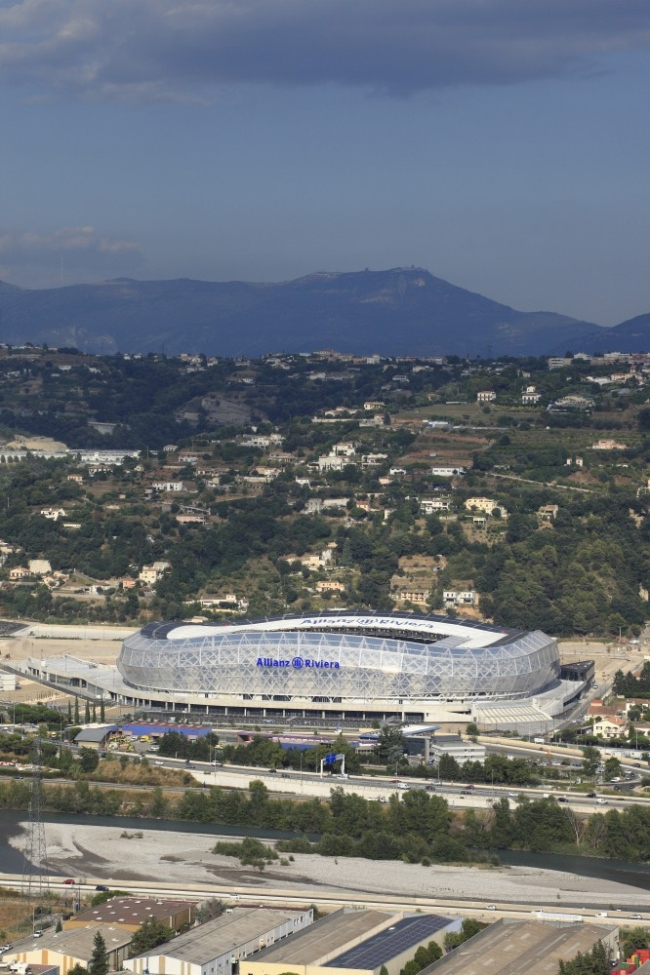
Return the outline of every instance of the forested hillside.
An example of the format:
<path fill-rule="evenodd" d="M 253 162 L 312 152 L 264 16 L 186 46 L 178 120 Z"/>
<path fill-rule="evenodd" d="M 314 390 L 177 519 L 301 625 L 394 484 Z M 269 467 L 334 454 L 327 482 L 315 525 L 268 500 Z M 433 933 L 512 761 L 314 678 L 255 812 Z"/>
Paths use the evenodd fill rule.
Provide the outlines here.
<path fill-rule="evenodd" d="M 545 359 L 478 361 L 340 356 L 333 353 L 232 361 L 200 357 L 91 357 L 69 350 L 0 349 L 0 612 L 6 615 L 36 619 L 142 621 L 152 618 L 254 616 L 332 607 L 401 608 L 481 616 L 511 627 L 539 628 L 555 634 L 637 634 L 648 618 L 650 410 L 645 358 L 559 360 L 551 369 Z M 76 450 L 97 449 L 83 458 Z"/>

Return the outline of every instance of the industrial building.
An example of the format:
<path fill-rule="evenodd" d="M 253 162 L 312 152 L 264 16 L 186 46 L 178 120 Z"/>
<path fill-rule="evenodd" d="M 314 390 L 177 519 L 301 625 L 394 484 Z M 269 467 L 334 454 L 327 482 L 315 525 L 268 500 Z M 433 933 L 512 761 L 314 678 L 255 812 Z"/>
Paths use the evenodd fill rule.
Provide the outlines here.
<path fill-rule="evenodd" d="M 560 961 L 569 961 L 580 952 L 587 953 L 599 942 L 604 943 L 613 961 L 619 958 L 618 926 L 579 923 L 555 924 L 538 921 L 521 921 L 499 920 L 424 970 L 419 975 L 557 975 Z"/>
<path fill-rule="evenodd" d="M 486 750 L 485 746 L 454 735 L 437 735 L 429 740 L 429 759 L 434 764 L 438 764 L 440 758 L 444 755 L 454 758 L 461 765 L 466 762 L 485 762 Z"/>
<path fill-rule="evenodd" d="M 372 910 L 341 909 L 316 923 L 301 934 L 263 951 L 240 964 L 239 975 L 282 975 L 287 972 L 297 975 L 378 975 L 383 965 L 390 975 L 399 975 L 400 970 L 414 955 L 418 948 L 436 940 L 441 946 L 446 932 L 460 928 L 461 921 L 428 914 L 391 913 Z"/>
<path fill-rule="evenodd" d="M 142 923 L 153 917 L 176 931 L 192 922 L 194 903 L 182 900 L 168 900 L 132 897 L 113 897 L 104 903 L 78 913 L 63 922 L 64 931 L 75 930 L 91 924 L 107 924 L 132 932 L 136 931 Z"/>
<path fill-rule="evenodd" d="M 296 934 L 313 924 L 313 911 L 285 911 L 251 908 L 238 908 L 228 911 L 217 918 L 192 929 L 142 955 L 130 959 L 124 963 L 126 968 L 141 975 L 145 972 L 149 975 L 232 975 L 238 968 L 242 972 L 242 962 L 266 947 Z"/>
<path fill-rule="evenodd" d="M 57 967 L 61 973 L 66 973 L 77 964 L 87 967 L 92 954 L 95 935 L 100 932 L 105 942 L 110 971 L 119 971 L 125 962 L 133 933 L 125 928 L 106 924 L 91 923 L 74 930 L 65 930 L 58 933 L 53 930 L 48 930 L 39 938 L 28 938 L 13 947 L 11 951 L 3 954 L 4 962 L 15 961 L 24 962 L 30 965 L 44 965 Z"/>

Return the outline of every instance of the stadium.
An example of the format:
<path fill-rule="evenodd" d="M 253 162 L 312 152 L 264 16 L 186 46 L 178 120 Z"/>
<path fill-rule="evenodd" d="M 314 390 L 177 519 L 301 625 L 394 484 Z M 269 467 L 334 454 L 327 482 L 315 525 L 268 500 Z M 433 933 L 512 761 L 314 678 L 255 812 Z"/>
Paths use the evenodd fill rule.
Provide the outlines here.
<path fill-rule="evenodd" d="M 151 623 L 124 640 L 109 695 L 120 702 L 158 710 L 278 720 L 318 717 L 342 722 L 397 718 L 406 721 L 459 721 L 471 718 L 485 727 L 547 727 L 579 698 L 584 681 L 563 680 L 556 641 L 540 631 L 529 632 L 434 615 L 340 611 L 229 623 Z"/>

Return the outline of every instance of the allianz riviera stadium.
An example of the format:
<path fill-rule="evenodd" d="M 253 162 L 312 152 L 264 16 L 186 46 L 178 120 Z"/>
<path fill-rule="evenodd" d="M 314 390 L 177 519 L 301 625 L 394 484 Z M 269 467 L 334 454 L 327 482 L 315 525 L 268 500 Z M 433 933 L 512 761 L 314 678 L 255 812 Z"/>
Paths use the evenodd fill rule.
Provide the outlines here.
<path fill-rule="evenodd" d="M 434 615 L 342 611 L 229 623 L 151 623 L 123 641 L 113 682 L 94 675 L 116 701 L 130 705 L 200 715 L 281 719 L 318 717 L 346 721 L 398 718 L 405 721 L 477 720 L 485 727 L 548 727 L 578 699 L 586 683 L 579 678 L 564 680 L 555 639 L 539 631 L 529 632 Z"/>

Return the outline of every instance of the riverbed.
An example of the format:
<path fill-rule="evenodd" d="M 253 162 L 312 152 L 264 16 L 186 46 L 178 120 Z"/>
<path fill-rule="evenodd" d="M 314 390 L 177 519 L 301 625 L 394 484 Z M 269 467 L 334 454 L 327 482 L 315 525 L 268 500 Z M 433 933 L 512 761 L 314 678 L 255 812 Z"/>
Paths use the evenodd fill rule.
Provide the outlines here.
<path fill-rule="evenodd" d="M 232 885 L 233 891 L 245 893 L 247 887 L 305 890 L 306 899 L 317 895 L 318 887 L 343 893 L 375 893 L 534 904 L 556 909 L 590 907 L 614 910 L 650 910 L 650 869 L 642 865 L 584 858 L 547 857 L 543 855 L 505 852 L 503 858 L 512 861 L 499 867 L 404 864 L 400 861 L 375 861 L 353 858 L 330 858 L 298 853 L 285 867 L 275 861 L 263 871 L 241 866 L 234 858 L 215 855 L 211 851 L 219 835 L 264 834 L 260 831 L 244 831 L 233 828 L 161 821 L 59 817 L 49 815 L 45 828 L 50 872 L 83 881 L 88 879 L 114 886 L 131 881 L 154 881 L 172 884 Z M 26 839 L 24 813 L 1 812 L 0 817 L 0 870 L 9 873 L 21 872 Z M 588 871 L 592 875 L 579 874 L 577 868 Z M 562 865 L 572 865 L 574 870 L 562 869 Z"/>

